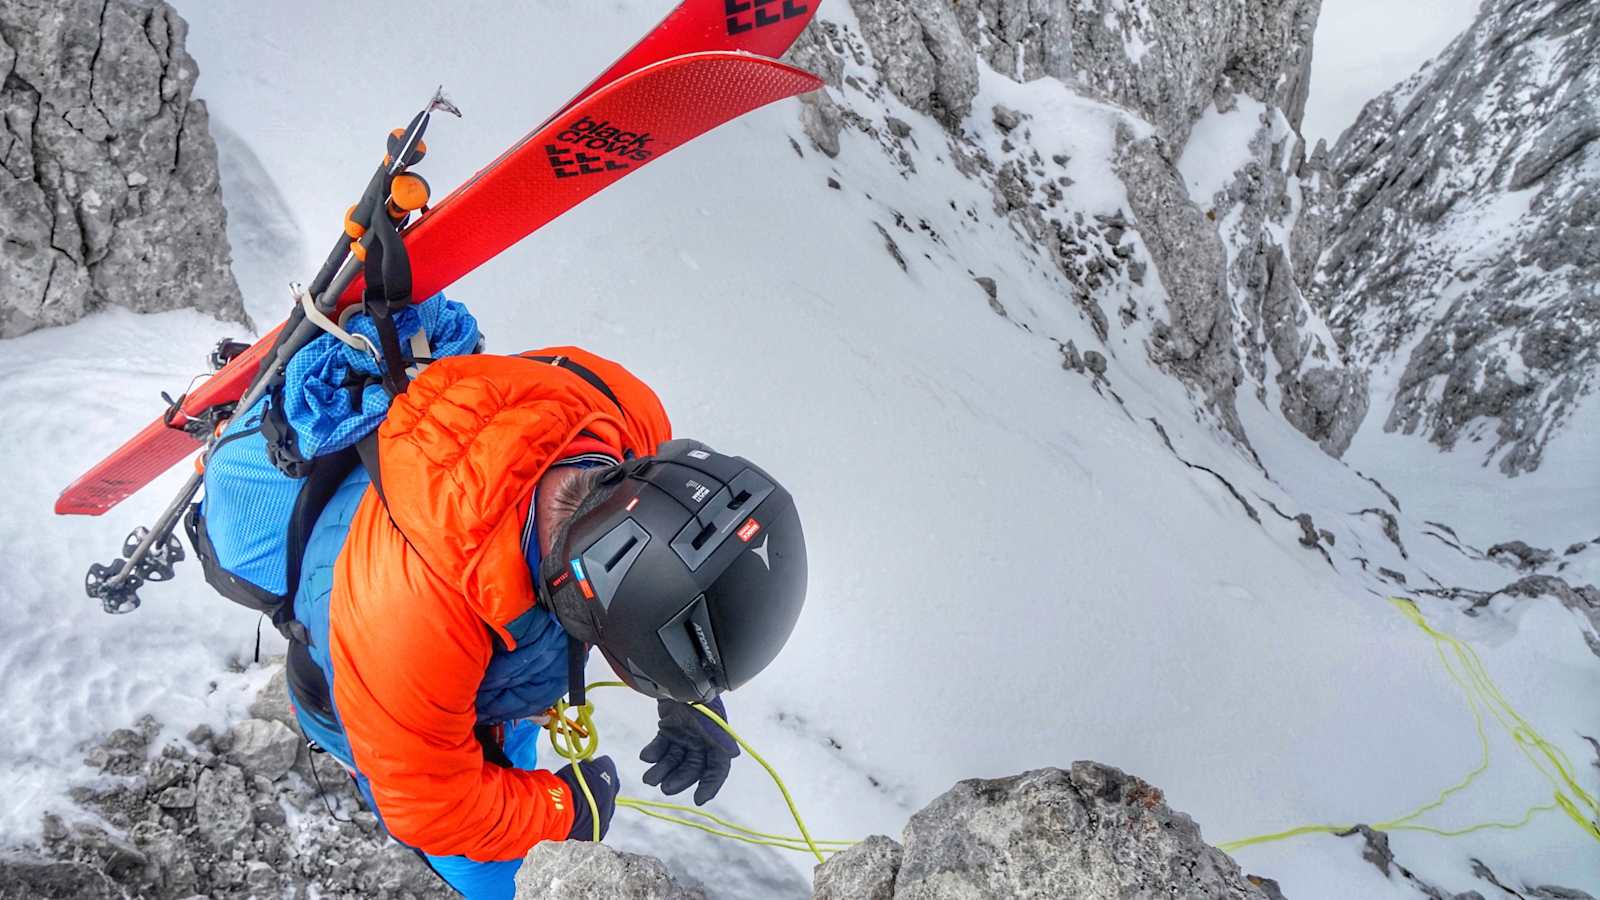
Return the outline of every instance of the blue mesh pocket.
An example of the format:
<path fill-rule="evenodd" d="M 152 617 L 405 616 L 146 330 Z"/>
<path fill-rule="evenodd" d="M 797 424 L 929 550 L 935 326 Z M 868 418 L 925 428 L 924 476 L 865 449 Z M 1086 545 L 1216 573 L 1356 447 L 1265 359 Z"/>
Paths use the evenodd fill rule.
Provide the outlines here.
<path fill-rule="evenodd" d="M 200 514 L 216 565 L 268 595 L 282 599 L 288 592 L 288 551 L 286 535 L 305 481 L 284 475 L 271 461 L 266 440 L 260 432 L 262 418 L 272 399 L 270 394 L 230 423 L 209 456 L 204 477 L 205 494 L 200 506 Z"/>

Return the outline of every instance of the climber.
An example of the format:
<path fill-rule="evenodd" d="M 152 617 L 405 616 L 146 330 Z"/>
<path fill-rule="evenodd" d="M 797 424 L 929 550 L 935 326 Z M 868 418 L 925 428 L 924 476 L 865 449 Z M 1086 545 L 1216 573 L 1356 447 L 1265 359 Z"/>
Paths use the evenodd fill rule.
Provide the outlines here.
<path fill-rule="evenodd" d="M 291 641 L 288 664 L 291 695 L 306 738 L 343 764 L 390 835 L 418 852 L 445 881 L 467 897 L 512 897 L 514 871 L 532 846 L 544 840 L 591 839 L 595 818 L 570 764 L 554 772 L 536 767 L 536 750 L 546 711 L 565 694 L 589 647 L 598 647 L 621 681 L 658 701 L 659 731 L 641 752 L 645 782 L 672 796 L 693 787 L 697 805 L 717 795 L 739 750 L 728 735 L 687 704 L 697 701 L 725 714 L 721 694 L 742 685 L 771 662 L 791 633 L 805 597 L 806 558 L 799 518 L 789 493 L 757 466 L 692 441 L 670 439 L 670 424 L 654 392 L 621 366 L 576 348 L 562 347 L 513 356 L 473 354 L 434 361 L 394 400 L 376 437 L 376 482 L 359 466 L 334 491 L 306 542 L 293 612 L 307 639 Z M 580 763 L 605 835 L 620 784 L 614 762 L 603 756 Z"/>

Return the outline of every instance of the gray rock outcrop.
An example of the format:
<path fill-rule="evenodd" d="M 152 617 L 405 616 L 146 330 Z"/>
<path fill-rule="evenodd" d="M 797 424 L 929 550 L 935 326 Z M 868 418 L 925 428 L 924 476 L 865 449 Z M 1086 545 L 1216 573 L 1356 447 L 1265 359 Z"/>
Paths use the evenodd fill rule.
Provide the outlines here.
<path fill-rule="evenodd" d="M 84 756 L 100 777 L 73 792 L 73 798 L 93 815 L 46 815 L 40 845 L 0 852 L 0 898 L 140 898 L 180 900 L 197 896 L 227 900 L 273 897 L 372 897 L 384 900 L 430 900 L 455 896 L 412 852 L 388 839 L 372 814 L 362 808 L 348 775 L 327 755 L 290 757 L 294 768 L 275 780 L 268 778 L 282 756 L 268 754 L 272 767 L 260 771 L 250 767 L 255 756 L 239 757 L 241 729 L 236 726 L 219 739 L 202 725 L 184 741 L 172 741 L 154 750 L 159 728 L 148 718 L 132 729 L 117 729 Z M 273 679 L 257 701 L 265 709 L 285 702 L 282 679 Z M 266 731 L 273 744 L 281 744 L 282 723 L 248 720 L 244 733 Z"/>
<path fill-rule="evenodd" d="M 874 834 L 815 869 L 813 900 L 893 900 L 896 880 L 904 858 L 904 849 L 900 844 L 885 836 Z"/>
<path fill-rule="evenodd" d="M 661 862 L 655 858 L 618 851 L 604 845 L 581 841 L 540 843 L 528 854 L 516 877 L 516 897 L 544 900 L 705 900 L 705 893 L 696 887 L 684 887 L 675 881 Z"/>
<path fill-rule="evenodd" d="M 796 60 L 824 71 L 831 89 L 807 100 L 802 122 L 819 149 L 837 156 L 845 128 L 866 132 L 913 178 L 906 133 L 887 124 L 884 92 L 943 124 L 955 168 L 991 186 L 997 213 L 1055 264 L 1065 278 L 1064 292 L 1110 349 L 1119 328 L 1136 331 L 1151 360 L 1188 385 L 1225 431 L 1248 444 L 1235 404 L 1250 393 L 1335 457 L 1346 451 L 1376 401 L 1385 429 L 1423 435 L 1445 449 L 1471 445 L 1509 476 L 1531 470 L 1592 385 L 1600 356 L 1600 165 L 1600 29 L 1600 0 L 1490 0 L 1471 29 L 1418 75 L 1372 103 L 1334 149 L 1309 148 L 1300 134 L 1320 0 L 1153 0 L 1147 3 L 852 0 L 861 33 L 836 25 L 815 28 Z M 1152 127 L 1120 132 L 1113 173 L 1127 188 L 1127 218 L 1104 248 L 1062 197 L 1071 182 L 1030 147 L 1029 110 L 975 110 L 979 62 L 1018 82 L 1054 75 L 1080 94 L 1126 108 Z M 873 69 L 875 81 L 840 77 L 846 61 Z M 1000 159 L 983 134 L 1002 134 Z"/>
<path fill-rule="evenodd" d="M 838 26 L 816 27 L 795 61 L 821 65 L 833 89 L 808 100 L 802 121 L 816 145 L 831 157 L 840 153 L 840 130 L 851 126 L 866 131 L 890 149 L 905 137 L 892 127 L 879 132 L 860 100 L 882 90 L 945 125 L 955 166 L 969 177 L 992 182 L 996 211 L 1052 260 L 1066 280 L 1065 291 L 1109 348 L 1119 327 L 1137 331 L 1151 361 L 1187 384 L 1228 435 L 1249 444 L 1236 407 L 1242 389 L 1249 389 L 1332 455 L 1343 454 L 1367 412 L 1368 381 L 1332 340 L 1322 317 L 1303 295 L 1300 268 L 1314 264 L 1288 238 L 1324 208 L 1313 200 L 1331 191 L 1298 132 L 1309 88 L 1311 48 L 1321 0 L 1207 0 L 1199 3 L 1159 0 L 1135 6 L 1109 0 L 954 3 L 950 1 L 851 0 L 861 28 L 859 47 Z M 972 134 L 992 127 L 972 107 L 978 84 L 975 59 L 1016 81 L 1055 76 L 1086 97 L 1123 107 L 1152 127 L 1120 129 L 1111 174 L 1127 188 L 1127 208 L 1094 216 L 1104 229 L 1092 227 L 1062 199 L 1072 180 L 1046 164 L 1031 142 L 1027 110 L 994 109 L 992 128 L 1005 137 L 999 161 Z M 1242 126 L 1228 125 L 1229 146 L 1207 142 L 1185 161 L 1193 136 L 1205 119 L 1229 114 L 1249 117 Z M 837 73 L 844 59 L 873 66 L 880 84 L 841 90 Z M 1204 187 L 1189 176 L 1204 172 Z"/>
<path fill-rule="evenodd" d="M 1328 156 L 1327 169 L 1340 188 L 1318 226 L 1295 235 L 1304 255 L 1322 254 L 1321 266 L 1296 273 L 1316 306 L 1328 315 L 1339 339 L 1363 366 L 1389 370 L 1397 385 L 1383 425 L 1387 430 L 1421 435 L 1446 450 L 1470 444 L 1485 462 L 1512 476 L 1538 468 L 1545 448 L 1593 385 L 1600 353 L 1600 110 L 1600 3 L 1595 0 L 1486 0 L 1474 25 L 1417 74 L 1370 103 Z"/>
<path fill-rule="evenodd" d="M 253 810 L 243 771 L 236 766 L 221 764 L 201 771 L 196 780 L 193 803 L 199 834 L 211 843 L 214 849 L 224 852 L 237 843 L 247 839 L 254 825 Z"/>
<path fill-rule="evenodd" d="M 981 56 L 995 71 L 1021 82 L 1051 75 L 1092 95 L 1142 113 L 1172 147 L 1182 147 L 1193 124 L 1217 96 L 1241 92 L 1286 111 L 1292 121 L 1300 122 L 1309 88 L 1311 45 L 1321 0 L 1203 0 L 1199 3 L 1158 0 L 1136 6 L 1107 0 L 1073 3 L 1063 0 L 953 2 L 949 0 L 851 0 L 864 37 L 889 89 L 910 107 L 957 120 L 969 111 L 978 86 L 975 59 Z"/>
<path fill-rule="evenodd" d="M 1274 882 L 1242 874 L 1230 858 L 1204 843 L 1193 820 L 1167 807 L 1160 791 L 1141 780 L 1097 763 L 1079 762 L 1069 770 L 1043 769 L 1004 779 L 962 781 L 912 817 L 904 832 L 904 845 L 881 835 L 870 837 L 815 869 L 813 900 L 998 900 L 1014 898 L 1109 900 L 1138 897 L 1227 898 L 1231 900 L 1283 900 Z M 570 900 L 702 900 L 703 891 L 676 883 L 660 861 L 585 842 L 538 844 L 527 857 L 517 878 L 518 897 Z"/>
<path fill-rule="evenodd" d="M 1201 390 L 1228 431 L 1242 440 L 1245 436 L 1234 405 L 1239 368 L 1234 346 L 1235 321 L 1228 308 L 1227 250 L 1213 222 L 1188 195 L 1182 178 L 1160 139 L 1132 140 L 1126 133 L 1116 172 L 1126 186 L 1135 222 L 1167 291 L 1168 320 L 1155 323 L 1148 351 L 1151 360 Z"/>
<path fill-rule="evenodd" d="M 1282 898 L 1274 882 L 1244 875 L 1229 857 L 1205 843 L 1192 819 L 1168 808 L 1159 789 L 1100 763 L 1078 762 L 1070 770 L 1042 769 L 1005 779 L 963 781 L 912 817 L 905 831 L 903 848 L 884 837 L 866 841 L 817 868 L 815 897 L 819 900 L 980 900 L 1006 898 L 1074 898 L 1116 900 L 1127 897 Z"/>
<path fill-rule="evenodd" d="M 41 327 L 67 323 L 110 304 L 144 312 L 193 307 L 231 320 L 245 320 L 240 293 L 231 272 L 215 150 L 204 104 L 190 96 L 199 70 L 184 48 L 186 23 L 162 0 L 5 0 L 0 3 L 0 68 L 5 71 L 0 105 L 0 337 L 13 337 Z"/>
<path fill-rule="evenodd" d="M 235 725 L 229 733 L 228 759 L 235 764 L 247 775 L 264 777 L 271 781 L 276 781 L 288 773 L 296 761 L 302 742 L 296 733 L 281 722 L 261 719 L 247 719 Z"/>

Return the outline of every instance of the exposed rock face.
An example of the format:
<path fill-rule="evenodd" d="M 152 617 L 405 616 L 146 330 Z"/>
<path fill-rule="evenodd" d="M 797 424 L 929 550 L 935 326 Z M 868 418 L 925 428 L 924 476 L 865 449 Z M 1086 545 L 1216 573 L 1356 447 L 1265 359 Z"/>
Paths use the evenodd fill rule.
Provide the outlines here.
<path fill-rule="evenodd" d="M 1315 303 L 1329 314 L 1341 341 L 1368 367 L 1392 366 L 1399 374 L 1385 429 L 1420 434 L 1447 450 L 1467 441 L 1508 476 L 1534 470 L 1546 446 L 1592 386 L 1600 348 L 1600 112 L 1600 3 L 1595 0 L 1486 0 L 1473 27 L 1417 75 L 1370 103 L 1331 153 L 1329 168 L 1342 187 L 1322 229 L 1296 235 L 1310 254 L 1326 248 L 1319 270 L 1297 272 Z"/>
<path fill-rule="evenodd" d="M 241 322 L 244 317 L 240 292 L 231 273 L 216 158 L 204 104 L 190 97 L 198 69 L 184 48 L 186 23 L 162 0 L 6 0 L 0 4 L 0 68 L 6 73 L 0 93 L 0 316 L 0 337 L 12 337 L 43 326 L 67 323 L 109 303 L 144 312 L 193 307 Z"/>
<path fill-rule="evenodd" d="M 229 733 L 230 743 L 228 758 L 247 774 L 253 776 L 260 775 L 274 782 L 287 774 L 295 763 L 302 743 L 300 737 L 282 722 L 257 719 L 248 719 L 237 724 Z"/>
<path fill-rule="evenodd" d="M 991 898 L 1083 898 L 1091 900 L 1137 897 L 1234 898 L 1282 898 L 1274 883 L 1242 874 L 1231 858 L 1204 843 L 1193 820 L 1167 807 L 1159 789 L 1104 765 L 1079 761 L 1069 770 L 1043 769 L 1004 779 L 963 781 L 910 819 L 902 849 L 886 838 L 876 838 L 830 860 L 816 871 L 818 900 L 987 900 Z"/>
<path fill-rule="evenodd" d="M 1288 236 L 1302 229 L 1300 218 L 1321 215 L 1332 184 L 1308 158 L 1298 130 L 1308 92 L 1311 48 L 1321 0 L 1215 0 L 1129 4 L 1110 0 L 959 3 L 853 0 L 865 53 L 849 53 L 836 25 L 798 62 L 823 62 L 822 56 L 870 58 L 882 87 L 913 108 L 934 115 L 948 130 L 956 165 L 971 177 L 993 180 L 997 211 L 1048 254 L 1068 281 L 1067 292 L 1105 342 L 1117 327 L 1137 326 L 1151 360 L 1189 385 L 1227 433 L 1248 444 L 1236 407 L 1240 385 L 1253 381 L 1256 396 L 1335 456 L 1344 452 L 1367 412 L 1367 378 L 1344 358 L 1321 317 L 1302 295 L 1300 269 L 1316 259 L 1295 253 Z M 971 109 L 978 82 L 974 59 L 1019 82 L 1054 75 L 1083 96 L 1124 107 L 1151 127 L 1119 129 L 1113 176 L 1127 188 L 1127 204 L 1105 240 L 1117 253 L 1105 255 L 1062 199 L 1063 180 L 1028 147 L 1027 111 L 995 109 L 993 127 L 1006 136 L 1001 162 L 968 147 L 985 111 Z M 872 134 L 871 116 L 837 100 L 856 100 L 832 76 L 833 92 L 809 101 L 803 122 L 819 149 L 836 156 L 840 130 L 852 124 Z M 1152 266 L 1160 284 L 1144 291 Z M 1118 307 L 1120 323 L 1105 315 L 1108 306 Z M 876 85 L 854 85 L 871 97 Z"/>
<path fill-rule="evenodd" d="M 276 780 L 226 761 L 231 754 L 243 761 L 261 756 L 238 757 L 242 734 L 265 731 L 269 746 L 281 744 L 280 730 L 293 736 L 281 723 L 252 720 L 219 739 L 202 726 L 184 742 L 172 741 L 150 755 L 159 728 L 148 718 L 135 729 L 118 729 L 84 756 L 102 774 L 91 786 L 76 790 L 73 798 L 96 814 L 95 821 L 71 824 L 52 814 L 45 817 L 42 846 L 0 854 L 0 898 L 141 898 L 180 900 L 198 895 L 213 898 L 311 897 L 444 898 L 456 896 L 410 851 L 386 838 L 372 813 L 362 810 L 348 775 L 328 756 L 292 758 L 294 768 Z M 271 682 L 258 702 L 267 708 L 284 703 L 282 679 Z"/>
<path fill-rule="evenodd" d="M 517 897 L 544 900 L 705 900 L 705 894 L 699 888 L 686 888 L 678 884 L 658 859 L 614 850 L 602 844 L 578 841 L 543 843 L 535 846 L 526 858 L 516 877 Z"/>
<path fill-rule="evenodd" d="M 1214 405 L 1228 431 L 1243 440 L 1244 434 L 1235 409 L 1235 388 L 1239 367 L 1233 351 L 1234 320 L 1228 309 L 1227 252 L 1214 224 L 1189 197 L 1182 180 L 1161 139 L 1133 140 L 1125 134 L 1116 172 L 1126 187 L 1136 225 L 1151 254 L 1168 296 L 1168 321 L 1155 323 L 1149 349 L 1151 359 L 1201 389 Z"/>
<path fill-rule="evenodd" d="M 976 56 L 980 56 L 996 71 L 1021 82 L 1052 75 L 1092 95 L 1140 112 L 1172 146 L 1182 147 L 1193 124 L 1216 97 L 1241 92 L 1286 111 L 1293 122 L 1300 122 L 1309 88 L 1311 41 L 1320 9 L 1320 0 L 1203 0 L 1199 3 L 1159 0 L 1138 4 L 1101 0 L 1080 3 L 1058 0 L 954 2 L 950 0 L 851 0 L 864 36 L 890 90 L 911 107 L 957 120 L 970 110 L 977 83 Z"/>
<path fill-rule="evenodd" d="M 885 85 L 907 105 L 955 125 L 970 112 L 978 81 L 976 58 L 962 31 L 953 4 L 945 0 L 860 0 L 851 4 L 860 20 L 863 33 L 880 68 Z"/>
<path fill-rule="evenodd" d="M 1139 111 L 1173 148 L 1186 145 L 1192 126 L 1214 102 L 1242 93 L 1284 112 L 1298 128 L 1308 94 L 1313 37 L 1322 0 L 1207 0 L 1197 3 L 1168 0 L 1139 4 L 1099 0 L 1078 6 L 1071 33 L 1070 68 L 1064 79 L 1109 101 Z"/>
<path fill-rule="evenodd" d="M 883 835 L 872 835 L 815 869 L 813 900 L 893 900 L 895 885 L 904 857 L 904 851 L 900 844 Z"/>

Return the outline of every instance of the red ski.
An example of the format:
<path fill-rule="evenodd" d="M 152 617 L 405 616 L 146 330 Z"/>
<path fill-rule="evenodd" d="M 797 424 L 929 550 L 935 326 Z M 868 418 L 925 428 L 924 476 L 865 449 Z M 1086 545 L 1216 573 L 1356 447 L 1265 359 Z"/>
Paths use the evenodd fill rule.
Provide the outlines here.
<path fill-rule="evenodd" d="M 426 299 L 565 212 L 646 163 L 724 123 L 771 102 L 820 88 L 820 80 L 808 73 L 750 53 L 720 51 L 694 53 L 645 63 L 643 68 L 616 75 L 629 60 L 649 60 L 679 44 L 704 44 L 708 35 L 697 32 L 668 39 L 657 32 L 646 38 L 575 101 L 442 201 L 404 232 L 417 299 Z M 184 397 L 181 407 L 158 419 L 62 492 L 55 507 L 57 514 L 103 514 L 202 445 L 182 428 L 214 406 L 241 398 L 277 335 L 277 328 Z M 660 27 L 686 22 L 708 29 L 710 8 L 722 11 L 714 23 L 725 42 L 752 35 L 737 45 L 782 52 L 805 24 L 809 8 L 776 0 L 687 0 Z M 347 302 L 360 298 L 360 280 L 342 295 Z M 750 28 L 730 36 L 727 32 L 742 24 Z"/>

